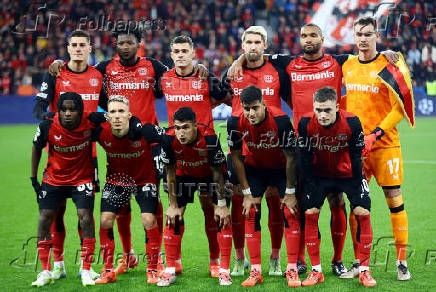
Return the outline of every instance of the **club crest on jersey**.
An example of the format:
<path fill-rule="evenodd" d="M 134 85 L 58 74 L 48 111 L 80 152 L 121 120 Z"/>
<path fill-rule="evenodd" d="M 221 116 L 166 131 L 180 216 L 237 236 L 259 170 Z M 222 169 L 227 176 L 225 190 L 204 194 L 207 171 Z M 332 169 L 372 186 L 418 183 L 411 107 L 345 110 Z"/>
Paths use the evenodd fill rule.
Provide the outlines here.
<path fill-rule="evenodd" d="M 70 81 L 69 80 L 67 81 L 62 81 L 63 85 L 66 86 L 70 86 Z"/>
<path fill-rule="evenodd" d="M 54 137 L 56 141 L 60 141 L 62 139 L 62 135 L 56 136 L 55 134 Z"/>
<path fill-rule="evenodd" d="M 83 136 L 85 137 L 87 137 L 91 136 L 91 130 L 86 130 L 83 132 Z"/>
<path fill-rule="evenodd" d="M 48 85 L 47 82 L 43 82 L 41 85 L 41 91 L 46 91 L 48 89 Z"/>
<path fill-rule="evenodd" d="M 131 143 L 132 147 L 137 148 L 141 147 L 141 142 L 139 141 L 135 141 Z"/>
<path fill-rule="evenodd" d="M 195 89 L 201 89 L 201 87 L 202 85 L 200 80 L 196 81 L 194 81 L 196 80 L 192 81 L 192 88 Z"/>
<path fill-rule="evenodd" d="M 331 66 L 333 64 L 329 61 L 325 61 L 327 62 L 323 62 L 322 65 L 324 68 L 327 68 Z"/>
<path fill-rule="evenodd" d="M 272 83 L 273 81 L 273 76 L 271 75 L 264 75 L 264 81 L 267 83 Z"/>
<path fill-rule="evenodd" d="M 90 85 L 94 87 L 98 86 L 98 79 L 95 78 L 91 78 L 89 81 Z"/>
<path fill-rule="evenodd" d="M 348 140 L 347 139 L 347 134 L 339 134 L 336 136 L 337 140 L 342 141 Z"/>
<path fill-rule="evenodd" d="M 138 71 L 137 69 L 139 75 L 143 76 L 147 75 L 147 69 L 143 67 L 139 68 L 138 67 Z"/>

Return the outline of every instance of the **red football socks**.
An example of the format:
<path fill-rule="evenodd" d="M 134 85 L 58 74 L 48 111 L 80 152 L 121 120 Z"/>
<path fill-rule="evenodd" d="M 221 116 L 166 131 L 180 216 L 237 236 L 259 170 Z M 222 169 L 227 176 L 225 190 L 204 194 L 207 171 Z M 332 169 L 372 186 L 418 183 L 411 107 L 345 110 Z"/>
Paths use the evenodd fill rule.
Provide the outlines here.
<path fill-rule="evenodd" d="M 285 239 L 287 250 L 287 256 L 288 264 L 296 264 L 298 256 L 300 240 L 301 231 L 300 226 L 300 217 L 299 213 L 292 215 L 288 208 L 286 206 L 282 209 L 286 220 L 285 227 Z"/>
<path fill-rule="evenodd" d="M 205 231 L 208 239 L 210 259 L 211 259 L 215 260 L 219 258 L 220 254 L 220 250 L 217 238 L 218 227 L 214 217 L 214 207 L 211 203 L 211 205 L 204 208 L 203 209 L 205 220 Z"/>
<path fill-rule="evenodd" d="M 258 211 L 256 213 L 254 208 L 251 208 L 249 214 L 249 218 L 245 219 L 245 235 L 247 242 L 247 246 L 250 258 L 250 262 L 252 266 L 255 265 L 261 265 L 261 230 L 260 226 L 261 208 L 261 204 L 257 205 Z"/>
<path fill-rule="evenodd" d="M 236 259 L 240 260 L 245 258 L 243 256 L 244 255 L 245 231 L 245 219 L 242 213 L 243 211 L 242 205 L 243 201 L 243 197 L 238 195 L 232 195 L 232 206 L 231 211 L 232 229 L 234 246 L 236 251 Z"/>
<path fill-rule="evenodd" d="M 369 265 L 371 250 L 372 243 L 373 237 L 373 233 L 370 220 L 370 216 L 369 214 L 367 215 L 362 215 L 356 216 L 358 223 L 360 231 L 360 234 L 358 234 L 359 240 L 360 261 L 360 265 L 363 266 L 368 267 Z"/>
<path fill-rule="evenodd" d="M 66 206 L 59 206 L 57 210 L 51 226 L 51 230 L 50 231 L 52 239 L 52 250 L 53 254 L 54 262 L 63 261 L 64 259 L 64 248 L 65 232 L 64 217 Z"/>
<path fill-rule="evenodd" d="M 271 240 L 271 246 L 272 250 L 278 253 L 281 247 L 283 237 L 284 229 L 284 223 L 281 210 L 280 208 L 281 206 L 280 196 L 276 195 L 272 196 L 266 198 L 267 203 L 269 210 L 268 226 L 269 228 Z M 272 254 L 272 258 L 279 258 L 279 254 Z"/>
<path fill-rule="evenodd" d="M 131 231 L 130 227 L 131 219 L 131 213 L 130 206 L 125 206 L 120 209 L 120 210 L 116 217 L 118 230 L 122 244 L 123 248 L 123 253 L 125 254 L 129 254 L 132 248 L 131 245 Z"/>
<path fill-rule="evenodd" d="M 101 252 L 103 256 L 103 260 L 105 268 L 108 272 L 113 270 L 113 261 L 115 246 L 113 231 L 113 228 L 104 229 L 100 228 L 99 234 L 100 236 L 100 240 Z"/>
<path fill-rule="evenodd" d="M 44 270 L 51 270 L 50 251 L 51 245 L 51 241 L 38 241 L 37 246 L 39 258 L 41 262 L 43 271 Z"/>
<path fill-rule="evenodd" d="M 231 225 L 230 225 L 225 228 L 220 230 L 217 236 L 220 249 L 221 257 L 221 263 L 220 267 L 227 270 L 229 269 L 231 252 L 232 246 L 232 229 Z"/>
<path fill-rule="evenodd" d="M 147 268 L 150 269 L 156 270 L 157 268 L 158 258 L 160 250 L 159 245 L 160 241 L 159 236 L 160 238 L 160 233 L 159 228 L 158 226 L 154 226 L 156 227 L 146 230 L 146 246 L 147 264 Z"/>
<path fill-rule="evenodd" d="M 318 222 L 319 214 L 305 214 L 305 240 L 306 246 L 311 262 L 312 267 L 320 265 L 320 241 L 318 229 Z"/>
<path fill-rule="evenodd" d="M 82 252 L 81 254 L 83 262 L 83 270 L 90 270 L 92 262 L 93 262 L 93 257 L 95 249 L 95 245 L 96 239 L 94 238 L 84 238 L 83 241 Z"/>
<path fill-rule="evenodd" d="M 347 226 L 347 221 L 345 208 L 345 204 L 338 207 L 331 207 L 331 227 L 330 225 L 331 231 L 332 241 L 334 249 L 334 255 L 332 261 L 342 261 L 342 254 L 344 246 L 346 236 Z"/>

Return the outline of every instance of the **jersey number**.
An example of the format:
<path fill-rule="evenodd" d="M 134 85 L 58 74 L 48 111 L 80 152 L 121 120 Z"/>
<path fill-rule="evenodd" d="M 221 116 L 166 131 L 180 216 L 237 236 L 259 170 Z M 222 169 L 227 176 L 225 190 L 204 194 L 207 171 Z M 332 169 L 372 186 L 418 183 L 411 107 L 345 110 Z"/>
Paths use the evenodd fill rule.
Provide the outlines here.
<path fill-rule="evenodd" d="M 399 159 L 398 157 L 396 158 L 391 159 L 393 160 L 388 160 L 387 163 L 389 167 L 390 174 L 398 173 L 399 169 Z M 394 167 L 395 164 L 395 168 Z M 395 169 L 395 171 L 393 170 Z"/>

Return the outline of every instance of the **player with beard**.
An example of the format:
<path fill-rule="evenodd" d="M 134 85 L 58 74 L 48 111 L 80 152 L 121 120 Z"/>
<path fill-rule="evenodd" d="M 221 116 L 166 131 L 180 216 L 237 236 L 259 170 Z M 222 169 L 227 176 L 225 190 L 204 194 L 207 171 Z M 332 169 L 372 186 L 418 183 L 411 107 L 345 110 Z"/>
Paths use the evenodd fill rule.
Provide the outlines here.
<path fill-rule="evenodd" d="M 293 112 L 293 123 L 298 136 L 298 124 L 303 114 L 313 111 L 313 102 L 311 98 L 318 89 L 325 86 L 329 86 L 335 89 L 337 93 L 339 102 L 341 98 L 342 76 L 342 65 L 349 57 L 349 55 L 332 55 L 323 53 L 323 46 L 324 38 L 320 27 L 315 24 L 310 23 L 302 26 L 300 33 L 300 44 L 303 52 L 303 56 L 275 55 L 271 56 L 265 55 L 264 58 L 269 60 L 274 65 L 286 70 L 290 78 L 291 88 L 291 97 L 289 100 L 289 104 Z M 339 276 L 347 271 L 342 261 L 342 255 L 347 229 L 347 220 L 345 206 L 345 202 L 342 194 L 331 193 L 327 197 L 331 212 L 331 233 L 334 250 L 332 261 L 332 270 L 335 275 Z M 233 64 L 228 73 L 234 80 L 239 75 L 245 76 L 241 66 L 244 62 L 243 55 Z M 304 273 L 307 271 L 305 260 L 304 233 L 300 240 L 299 265 L 299 273 Z M 390 51 L 382 52 L 390 62 L 394 64 L 398 59 L 397 53 Z M 302 218 L 302 230 L 304 230 L 304 218 Z M 350 221 L 355 217 L 351 216 Z M 356 250 L 358 245 L 354 245 Z"/>
<path fill-rule="evenodd" d="M 38 227 L 38 253 L 42 266 L 43 271 L 39 274 L 37 280 L 33 282 L 31 286 L 43 286 L 53 281 L 51 270 L 50 257 L 51 242 L 50 228 L 59 204 L 67 198 L 71 197 L 76 205 L 83 238 L 81 257 L 84 264 L 81 273 L 81 279 L 84 286 L 95 284 L 90 272 L 95 246 L 95 235 L 93 217 L 94 198 L 93 189 L 93 167 L 91 146 L 90 142 L 92 131 L 97 125 L 105 120 L 103 113 L 91 113 L 83 111 L 84 107 L 82 97 L 73 91 L 61 94 L 57 104 L 58 113 L 51 119 L 46 120 L 40 123 L 34 138 L 31 163 L 31 181 L 36 194 L 40 212 Z M 42 185 L 39 184 L 37 177 L 38 168 L 42 154 L 42 150 L 47 144 L 49 148 L 47 164 L 43 174 Z"/>
<path fill-rule="evenodd" d="M 36 117 L 42 121 L 47 118 L 54 115 L 57 110 L 57 103 L 61 94 L 65 92 L 74 92 L 79 93 L 82 97 L 85 111 L 93 112 L 97 111 L 102 89 L 103 77 L 101 73 L 92 66 L 88 66 L 87 61 L 92 48 L 89 34 L 84 31 L 77 30 L 72 32 L 67 39 L 67 49 L 69 56 L 69 60 L 59 73 L 58 77 L 54 77 L 47 73 L 44 77 L 40 92 L 36 95 L 36 102 L 33 112 Z M 52 249 L 54 260 L 54 268 L 52 274 L 54 279 L 66 278 L 66 271 L 64 261 L 64 247 L 65 233 L 64 216 L 66 208 L 66 200 L 60 203 L 58 208 L 50 230 L 53 244 Z M 93 162 L 95 167 L 94 178 L 94 191 L 99 192 L 97 153 L 95 143 L 92 143 L 93 155 Z M 99 275 L 91 269 L 92 278 L 96 279 Z M 78 222 L 78 232 L 82 242 L 82 232 Z"/>
<path fill-rule="evenodd" d="M 261 201 L 267 187 L 276 187 L 280 195 L 284 218 L 286 213 L 295 217 L 286 221 L 286 226 L 294 233 L 299 233 L 300 229 L 297 213 L 297 202 L 295 194 L 296 179 L 295 174 L 295 134 L 289 117 L 279 109 L 267 106 L 263 100 L 261 88 L 251 85 L 241 91 L 241 106 L 244 111 L 237 116 L 232 116 L 228 121 L 227 126 L 229 145 L 231 149 L 234 168 L 242 187 L 243 199 L 243 213 L 245 217 L 245 227 L 247 246 L 249 252 L 251 265 L 250 276 L 241 284 L 247 288 L 263 282 L 261 263 L 261 230 L 260 226 L 261 212 Z M 294 286 L 294 282 L 299 282 L 296 270 L 297 246 L 287 246 L 288 258 L 288 264 L 286 276 L 289 286 Z M 249 149 L 244 160 L 242 155 L 243 144 Z"/>
<path fill-rule="evenodd" d="M 243 112 L 240 100 L 240 95 L 243 89 L 250 85 L 255 85 L 261 89 L 264 100 L 267 106 L 281 109 L 281 98 L 287 100 L 289 96 L 289 76 L 281 69 L 261 57 L 267 47 L 267 34 L 264 28 L 260 26 L 252 26 L 245 30 L 242 36 L 242 48 L 248 61 L 243 68 L 244 76 L 235 80 L 229 80 L 224 74 L 223 83 L 233 93 L 232 106 L 232 116 L 237 116 Z M 232 218 L 233 238 L 235 247 L 236 259 L 235 265 L 231 276 L 243 276 L 245 255 L 244 241 L 245 227 L 242 211 L 243 198 L 240 185 L 232 164 L 232 154 L 228 155 L 228 170 L 230 174 L 230 180 L 234 187 L 233 189 L 234 193 L 232 197 Z M 280 197 L 275 187 L 268 187 L 266 191 L 266 199 L 269 210 L 268 226 L 270 231 L 271 241 L 271 250 L 269 275 L 282 276 L 280 261 L 280 251 L 283 235 L 283 220 L 280 209 Z M 247 150 L 244 145 L 242 156 L 247 155 Z"/>
<path fill-rule="evenodd" d="M 193 59 L 195 55 L 194 45 L 190 37 L 182 35 L 174 38 L 170 43 L 171 53 L 171 57 L 174 63 L 175 67 L 164 74 L 158 82 L 160 86 L 161 94 L 165 96 L 169 123 L 169 127 L 174 127 L 173 117 L 175 112 L 182 107 L 188 107 L 192 108 L 196 115 L 197 123 L 203 125 L 214 128 L 212 113 L 212 107 L 225 98 L 228 93 L 221 84 L 220 80 L 210 73 L 207 80 L 202 80 L 198 75 L 194 75 L 194 70 Z M 219 252 L 220 252 L 217 234 L 218 229 L 214 217 L 214 207 L 213 202 L 210 196 L 200 196 L 199 198 L 205 218 L 205 229 L 209 244 L 210 259 L 209 270 L 212 277 L 219 278 Z M 181 253 L 176 260 L 176 273 L 182 273 Z"/>

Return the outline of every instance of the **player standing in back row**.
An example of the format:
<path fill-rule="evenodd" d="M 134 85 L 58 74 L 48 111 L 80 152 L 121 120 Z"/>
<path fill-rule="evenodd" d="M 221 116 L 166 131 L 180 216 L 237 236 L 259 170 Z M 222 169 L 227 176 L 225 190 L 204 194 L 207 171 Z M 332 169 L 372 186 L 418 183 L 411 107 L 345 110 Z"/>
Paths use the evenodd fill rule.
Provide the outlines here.
<path fill-rule="evenodd" d="M 344 82 L 347 92 L 347 96 L 345 102 L 346 110 L 360 117 L 365 135 L 366 150 L 370 153 L 363 163 L 364 172 L 368 180 L 374 175 L 378 185 L 382 187 L 390 212 L 392 227 L 397 253 L 397 280 L 409 280 L 411 276 L 407 266 L 406 253 L 408 238 L 408 220 L 401 193 L 401 186 L 403 178 L 403 163 L 399 135 L 396 125 L 403 119 L 405 110 L 402 109 L 407 105 L 405 96 L 397 98 L 393 89 L 386 86 L 377 74 L 389 65 L 385 58 L 378 53 L 376 44 L 381 35 L 377 30 L 377 21 L 371 17 L 365 17 L 357 20 L 354 24 L 354 40 L 359 50 L 359 55 L 352 58 L 345 62 L 343 66 L 344 76 Z M 360 263 L 356 261 L 351 271 L 344 276 L 351 278 L 357 275 L 356 270 Z M 407 86 L 402 91 L 404 95 L 411 91 L 411 87 Z M 358 252 L 355 251 L 355 259 L 359 258 Z M 401 77 L 405 85 L 405 78 Z"/>

